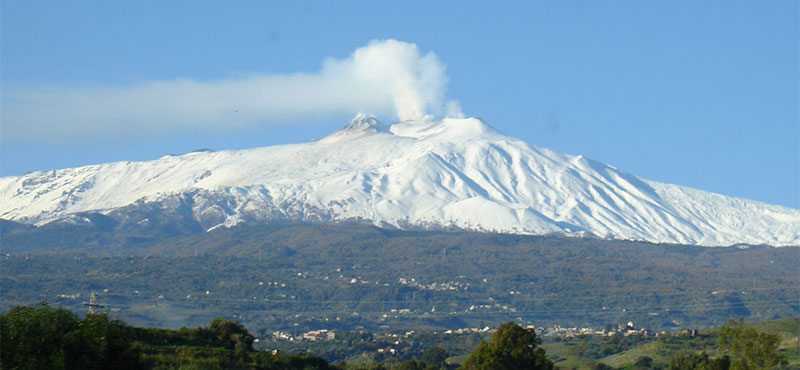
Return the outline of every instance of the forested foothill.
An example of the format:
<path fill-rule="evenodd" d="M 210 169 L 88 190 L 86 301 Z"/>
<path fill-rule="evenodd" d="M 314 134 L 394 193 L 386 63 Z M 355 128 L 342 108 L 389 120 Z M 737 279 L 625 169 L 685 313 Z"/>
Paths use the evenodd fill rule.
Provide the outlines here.
<path fill-rule="evenodd" d="M 5 222 L 0 245 L 0 283 L 4 287 L 0 309 L 43 301 L 82 311 L 90 293 L 97 292 L 106 310 L 134 325 L 174 328 L 203 325 L 218 316 L 241 321 L 261 340 L 280 330 L 296 336 L 314 330 L 392 332 L 494 327 L 511 320 L 525 325 L 602 328 L 632 321 L 638 327 L 656 331 L 717 326 L 736 316 L 754 322 L 800 316 L 800 278 L 797 273 L 800 257 L 796 247 L 738 246 L 715 248 L 558 236 L 527 236 L 453 231 L 403 231 L 359 225 L 299 225 L 241 226 L 199 234 L 169 234 L 162 230 L 149 234 L 65 225 L 54 225 L 38 229 Z"/>

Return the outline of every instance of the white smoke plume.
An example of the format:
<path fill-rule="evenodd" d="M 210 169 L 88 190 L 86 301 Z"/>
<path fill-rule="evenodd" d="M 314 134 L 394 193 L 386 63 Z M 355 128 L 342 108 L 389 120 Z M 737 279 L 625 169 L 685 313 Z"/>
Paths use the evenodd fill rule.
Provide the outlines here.
<path fill-rule="evenodd" d="M 365 112 L 381 115 L 392 115 L 401 121 L 422 118 L 430 112 L 438 114 L 445 110 L 443 98 L 448 81 L 443 64 L 433 52 L 422 55 L 415 44 L 392 40 L 377 40 L 355 50 L 347 59 L 325 59 L 320 70 L 313 74 L 271 75 L 253 75 L 245 78 L 204 81 L 185 79 L 146 82 L 131 86 L 118 87 L 66 88 L 4 91 L 2 98 L 2 138 L 29 142 L 78 141 L 135 135 L 160 135 L 196 131 L 222 131 L 267 124 L 292 122 Z M 448 114 L 461 114 L 451 110 L 459 104 L 450 102 L 447 107 Z"/>

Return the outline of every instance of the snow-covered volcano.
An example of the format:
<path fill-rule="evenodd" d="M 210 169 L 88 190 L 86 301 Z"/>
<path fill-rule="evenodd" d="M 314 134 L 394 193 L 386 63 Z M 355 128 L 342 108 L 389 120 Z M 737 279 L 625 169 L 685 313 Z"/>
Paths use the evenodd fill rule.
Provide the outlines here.
<path fill-rule="evenodd" d="M 729 197 L 685 187 L 648 181 L 584 157 L 563 154 L 530 145 L 497 132 L 478 118 L 408 121 L 385 126 L 372 117 L 359 115 L 343 129 L 315 142 L 236 151 L 196 152 L 144 162 L 120 162 L 0 178 L 0 218 L 19 222 L 40 225 L 55 221 L 90 222 L 85 213 L 100 213 L 130 223 L 147 224 L 150 212 L 178 212 L 206 230 L 243 223 L 261 223 L 279 220 L 323 222 L 363 222 L 403 228 L 457 228 L 482 231 L 528 234 L 563 233 L 603 237 L 714 246 L 738 244 L 800 245 L 800 210 Z"/>

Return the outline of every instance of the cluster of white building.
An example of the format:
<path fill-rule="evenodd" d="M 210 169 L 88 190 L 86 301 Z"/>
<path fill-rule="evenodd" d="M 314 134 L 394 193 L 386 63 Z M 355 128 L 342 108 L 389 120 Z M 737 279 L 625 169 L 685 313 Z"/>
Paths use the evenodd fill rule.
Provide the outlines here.
<path fill-rule="evenodd" d="M 433 282 L 429 284 L 420 283 L 413 278 L 405 279 L 407 278 L 399 278 L 398 283 L 402 285 L 416 287 L 424 290 L 439 291 L 447 291 L 468 290 L 469 286 L 469 283 L 466 283 L 457 281 L 437 282 Z"/>
<path fill-rule="evenodd" d="M 537 334 L 544 336 L 554 336 L 570 338 L 590 335 L 607 337 L 620 335 L 621 336 L 640 335 L 649 336 L 653 334 L 645 328 L 636 328 L 633 322 L 629 322 L 626 324 L 621 324 L 616 327 L 609 330 L 604 329 L 584 328 L 573 327 L 567 328 L 556 325 L 546 328 L 535 328 Z M 533 328 L 531 325 L 527 328 Z"/>
<path fill-rule="evenodd" d="M 318 330 L 312 330 L 297 336 L 285 332 L 277 331 L 273 332 L 272 336 L 275 340 L 286 341 L 309 341 L 332 340 L 336 338 L 335 332 L 327 329 L 322 329 Z"/>

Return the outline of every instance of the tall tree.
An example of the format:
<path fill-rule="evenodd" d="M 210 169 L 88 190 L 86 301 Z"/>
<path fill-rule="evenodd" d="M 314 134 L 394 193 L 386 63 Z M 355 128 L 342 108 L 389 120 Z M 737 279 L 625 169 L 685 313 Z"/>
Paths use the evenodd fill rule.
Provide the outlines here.
<path fill-rule="evenodd" d="M 252 350 L 252 345 L 254 338 L 246 329 L 243 325 L 237 322 L 219 318 L 213 318 L 208 329 L 215 333 L 220 344 L 229 349 L 233 349 L 239 351 L 248 351 Z"/>
<path fill-rule="evenodd" d="M 481 342 L 466 361 L 462 368 L 468 370 L 504 370 L 545 369 L 549 370 L 554 368 L 553 364 L 545 355 L 545 350 L 536 347 L 542 342 L 536 335 L 534 329 L 525 329 L 511 321 L 500 326 L 489 342 Z"/>
<path fill-rule="evenodd" d="M 777 365 L 780 361 L 780 357 L 777 354 L 777 349 L 780 342 L 780 336 L 775 334 L 768 334 L 759 332 L 753 328 L 744 326 L 744 321 L 741 317 L 737 323 L 730 319 L 727 325 L 720 328 L 718 343 L 721 350 L 730 350 L 734 355 L 739 357 L 731 365 L 731 369 L 754 369 L 765 368 Z"/>

